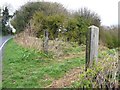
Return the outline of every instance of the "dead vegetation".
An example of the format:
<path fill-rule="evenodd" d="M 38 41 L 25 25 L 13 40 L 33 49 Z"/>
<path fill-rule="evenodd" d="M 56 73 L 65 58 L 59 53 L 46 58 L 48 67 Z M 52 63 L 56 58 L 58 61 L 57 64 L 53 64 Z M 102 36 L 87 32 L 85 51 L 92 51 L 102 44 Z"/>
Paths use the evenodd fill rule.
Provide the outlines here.
<path fill-rule="evenodd" d="M 70 55 L 71 54 L 66 52 L 70 51 L 72 52 L 71 50 L 75 47 L 79 47 L 77 48 L 81 47 L 75 44 L 76 43 L 65 42 L 61 40 L 49 40 L 48 47 L 48 52 L 52 53 L 54 56 L 55 57 L 61 58 L 61 57 L 66 59 L 69 58 L 75 57 L 80 55 L 80 53 L 73 53 Z M 15 37 L 15 41 L 20 45 L 24 47 L 29 48 L 35 49 L 39 51 L 43 51 L 43 39 L 35 37 L 32 35 L 30 35 L 27 31 L 23 31 L 25 32 L 22 32 L 16 35 Z M 84 48 L 82 49 L 85 49 L 85 46 L 83 45 L 80 46 Z M 85 55 L 84 51 L 82 54 L 84 53 Z"/>
<path fill-rule="evenodd" d="M 54 56 L 55 57 L 59 58 L 60 59 L 67 59 L 82 56 L 80 55 L 85 55 L 85 47 L 86 49 L 85 45 L 78 46 L 76 43 L 69 42 L 65 42 L 61 40 L 49 40 L 48 46 L 48 50 L 50 54 L 51 52 Z M 29 33 L 32 31 L 27 29 L 26 30 L 20 33 L 15 36 L 15 41 L 20 45 L 26 48 L 30 48 L 35 49 L 39 51 L 43 51 L 43 39 L 35 37 L 34 34 Z M 99 48 L 99 52 L 102 50 L 108 50 L 108 48 L 102 45 L 100 45 Z M 74 52 L 74 51 L 72 52 L 73 49 L 77 47 L 79 51 L 80 48 L 81 48 L 83 52 L 78 53 L 80 52 L 78 51 L 79 52 Z M 68 53 L 69 52 L 71 53 Z"/>
<path fill-rule="evenodd" d="M 74 82 L 79 80 L 79 76 L 81 72 L 82 74 L 84 70 L 85 69 L 79 67 L 75 68 L 66 73 L 66 75 L 58 80 L 53 81 L 51 85 L 50 85 L 45 88 L 61 88 L 68 87 Z"/>

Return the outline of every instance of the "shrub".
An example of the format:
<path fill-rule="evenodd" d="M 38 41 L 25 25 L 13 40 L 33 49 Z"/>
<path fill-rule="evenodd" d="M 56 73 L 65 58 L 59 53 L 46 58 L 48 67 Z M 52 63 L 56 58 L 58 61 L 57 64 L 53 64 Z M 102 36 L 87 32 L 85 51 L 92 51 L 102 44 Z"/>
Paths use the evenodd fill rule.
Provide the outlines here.
<path fill-rule="evenodd" d="M 28 24 L 29 26 L 29 21 L 31 20 L 34 13 L 38 11 L 43 12 L 47 15 L 57 14 L 55 13 L 60 14 L 62 13 L 67 14 L 67 11 L 61 4 L 57 3 L 43 2 L 29 2 L 27 3 L 21 7 L 17 12 L 16 10 L 15 16 L 12 23 L 15 28 L 16 28 L 17 32 L 23 31 L 26 27 Z"/>
<path fill-rule="evenodd" d="M 120 40 L 118 38 L 118 31 L 117 27 L 111 28 L 110 26 L 109 28 L 101 27 L 100 30 L 100 41 L 101 39 L 102 43 L 105 43 L 103 44 L 110 48 L 115 48 L 120 46 Z"/>

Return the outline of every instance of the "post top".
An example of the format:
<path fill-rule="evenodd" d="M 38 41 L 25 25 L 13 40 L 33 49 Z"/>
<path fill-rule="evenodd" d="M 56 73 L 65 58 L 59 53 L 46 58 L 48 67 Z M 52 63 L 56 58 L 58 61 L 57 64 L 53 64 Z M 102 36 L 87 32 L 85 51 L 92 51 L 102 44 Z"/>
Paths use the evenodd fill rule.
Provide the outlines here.
<path fill-rule="evenodd" d="M 93 25 L 92 25 L 87 28 L 90 28 L 99 29 L 97 26 Z"/>

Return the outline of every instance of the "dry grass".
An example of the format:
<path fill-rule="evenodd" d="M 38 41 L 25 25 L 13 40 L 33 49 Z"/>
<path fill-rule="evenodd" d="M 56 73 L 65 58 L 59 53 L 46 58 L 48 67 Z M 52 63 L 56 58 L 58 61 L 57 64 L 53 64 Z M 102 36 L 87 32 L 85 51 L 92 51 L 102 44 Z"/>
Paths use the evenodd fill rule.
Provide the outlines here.
<path fill-rule="evenodd" d="M 39 51 L 43 51 L 43 40 L 41 38 L 37 38 L 33 36 L 31 36 L 27 33 L 25 31 L 15 36 L 15 41 L 20 45 L 24 47 L 29 48 L 35 49 Z M 66 42 L 65 42 L 61 40 L 56 41 L 58 40 L 49 40 L 48 47 L 49 45 L 48 50 L 48 51 L 54 55 L 54 57 L 63 57 L 65 55 L 64 50 L 66 50 L 70 48 L 73 48 L 74 44 L 72 43 L 73 44 Z M 67 58 L 68 57 L 70 56 L 66 54 Z M 71 55 L 74 56 L 74 55 L 75 54 Z"/>
<path fill-rule="evenodd" d="M 48 47 L 49 45 L 48 50 L 48 51 L 54 55 L 54 57 L 60 58 L 63 59 L 67 59 L 80 56 L 82 55 L 80 54 L 85 55 L 85 45 L 78 46 L 77 44 L 68 42 L 65 42 L 61 40 L 49 40 Z M 35 49 L 39 51 L 43 51 L 43 40 L 41 38 L 37 38 L 32 35 L 29 34 L 28 31 L 25 31 L 21 33 L 17 35 L 16 34 L 15 40 L 17 43 L 24 47 L 29 48 Z M 83 49 L 82 51 L 84 52 L 80 52 L 78 51 L 77 53 L 75 52 L 74 54 L 71 50 L 77 47 L 78 49 L 82 48 Z M 108 50 L 108 48 L 102 45 L 100 45 L 99 48 L 99 52 L 103 51 L 104 50 Z M 70 50 L 70 53 L 66 53 L 65 51 L 69 52 Z"/>
<path fill-rule="evenodd" d="M 29 36 L 21 33 L 15 37 L 15 40 L 16 42 L 24 47 L 29 48 L 33 48 L 38 50 L 42 50 L 42 40 L 38 38 Z"/>
<path fill-rule="evenodd" d="M 68 87 L 74 82 L 79 80 L 79 76 L 81 72 L 82 74 L 84 69 L 81 67 L 82 68 L 78 67 L 76 68 L 75 68 L 66 73 L 66 75 L 58 80 L 53 81 L 51 84 L 52 85 L 50 85 L 45 88 L 61 88 Z"/>

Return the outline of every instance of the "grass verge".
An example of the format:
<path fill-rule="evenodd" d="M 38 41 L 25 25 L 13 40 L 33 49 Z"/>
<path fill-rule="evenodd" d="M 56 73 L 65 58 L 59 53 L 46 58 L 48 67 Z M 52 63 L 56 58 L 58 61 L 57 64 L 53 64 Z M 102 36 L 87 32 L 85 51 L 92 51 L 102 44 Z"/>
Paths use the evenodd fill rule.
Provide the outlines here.
<path fill-rule="evenodd" d="M 9 41 L 5 46 L 4 54 L 3 59 L 3 78 L 2 87 L 5 88 L 38 88 L 45 87 L 52 83 L 53 80 L 58 79 L 64 76 L 66 72 L 73 68 L 78 67 L 81 65 L 82 65 L 86 62 L 85 61 L 84 57 L 83 57 L 78 58 L 78 57 L 65 60 L 60 61 L 54 58 L 53 59 L 53 55 L 49 53 L 48 55 L 44 54 L 43 52 L 39 52 L 35 50 L 24 48 L 16 44 L 13 39 Z"/>

